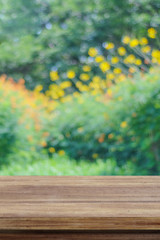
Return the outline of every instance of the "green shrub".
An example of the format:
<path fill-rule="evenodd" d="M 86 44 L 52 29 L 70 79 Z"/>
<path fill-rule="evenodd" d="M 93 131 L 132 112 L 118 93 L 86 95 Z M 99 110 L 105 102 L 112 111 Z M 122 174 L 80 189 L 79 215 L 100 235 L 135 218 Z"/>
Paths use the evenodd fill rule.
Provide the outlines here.
<path fill-rule="evenodd" d="M 47 109 L 53 107 L 51 102 L 47 97 L 36 90 L 31 92 L 26 89 L 24 85 L 24 80 L 22 79 L 17 83 L 14 82 L 13 79 L 7 79 L 5 75 L 0 77 L 0 160 L 1 164 L 6 163 L 10 153 L 14 154 L 21 151 L 21 150 L 30 151 L 32 150 L 40 152 L 46 145 L 45 139 L 48 134 L 45 129 L 50 116 Z"/>
<path fill-rule="evenodd" d="M 123 81 L 109 89 L 112 95 L 109 100 L 107 95 L 103 99 L 103 101 L 97 101 L 94 97 L 83 95 L 79 98 L 75 98 L 72 102 L 60 105 L 55 113 L 55 116 L 52 123 L 49 127 L 50 135 L 48 139 L 48 147 L 54 147 L 57 151 L 63 149 L 70 157 L 78 159 L 82 158 L 92 160 L 99 157 L 103 159 L 110 158 L 115 159 L 119 167 L 123 166 L 128 161 L 134 163 L 137 168 L 137 172 L 144 174 L 154 174 L 159 172 L 159 155 L 160 133 L 159 129 L 160 117 L 160 84 L 159 71 L 155 70 L 154 73 L 143 75 L 138 74 L 133 78 Z"/>
<path fill-rule="evenodd" d="M 103 103 L 101 104 L 97 102 L 94 98 L 86 95 L 81 98 L 75 99 L 69 103 L 63 104 L 60 105 L 55 112 L 55 116 L 52 123 L 49 127 L 50 135 L 48 139 L 48 145 L 49 147 L 53 146 L 57 151 L 61 149 L 65 150 L 65 151 L 70 157 L 78 159 L 80 158 L 91 159 L 94 157 L 94 154 L 98 154 L 99 157 L 105 158 L 107 155 L 106 149 L 108 148 L 107 140 L 100 144 L 99 139 L 102 134 L 107 134 L 110 130 L 106 123 L 105 115 L 106 107 Z"/>
<path fill-rule="evenodd" d="M 0 162 L 4 159 L 11 150 L 16 140 L 17 126 L 17 119 L 14 113 L 12 112 L 10 104 L 6 102 L 1 101 L 0 106 Z"/>
<path fill-rule="evenodd" d="M 81 176 L 100 175 L 133 175 L 134 171 L 134 166 L 129 161 L 122 167 L 118 167 L 115 160 L 111 159 L 105 160 L 98 159 L 92 163 L 87 160 L 81 160 L 78 162 L 75 160 L 70 158 L 66 155 L 62 157 L 55 153 L 50 159 L 45 153 L 41 153 L 41 155 L 37 152 L 33 152 L 19 151 L 17 155 L 15 154 L 9 156 L 9 166 L 3 165 L 0 170 L 0 175 L 53 175 L 57 176 L 66 175 L 77 175 Z"/>

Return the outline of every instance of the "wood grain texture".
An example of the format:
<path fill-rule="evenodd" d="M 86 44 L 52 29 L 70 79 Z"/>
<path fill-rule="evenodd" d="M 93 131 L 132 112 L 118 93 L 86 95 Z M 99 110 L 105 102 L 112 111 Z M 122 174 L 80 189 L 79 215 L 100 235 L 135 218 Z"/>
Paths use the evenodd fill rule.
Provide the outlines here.
<path fill-rule="evenodd" d="M 110 232 L 97 232 L 93 231 L 87 232 L 72 232 L 67 232 L 23 232 L 19 233 L 13 232 L 7 233 L 0 233 L 0 239 L 3 240 L 143 240 L 141 239 L 150 240 L 159 240 L 160 238 L 160 232 Z"/>
<path fill-rule="evenodd" d="M 4 177 L 0 176 L 0 230 L 87 230 L 160 230 L 160 177 L 92 177 L 35 177 Z"/>

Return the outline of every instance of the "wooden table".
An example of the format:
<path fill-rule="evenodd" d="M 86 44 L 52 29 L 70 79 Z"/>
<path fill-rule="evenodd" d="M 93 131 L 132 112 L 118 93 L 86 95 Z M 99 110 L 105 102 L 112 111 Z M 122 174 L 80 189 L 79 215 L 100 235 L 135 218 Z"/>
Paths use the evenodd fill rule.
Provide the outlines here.
<path fill-rule="evenodd" d="M 7 239 L 15 239 L 30 240 L 34 239 L 77 240 L 85 239 L 98 240 L 108 239 L 121 240 L 144 239 L 149 240 L 153 239 L 156 240 L 160 239 L 160 177 L 120 177 L 116 176 L 112 177 L 80 177 L 76 176 L 72 177 L 30 177 L 32 176 L 24 177 L 4 177 L 0 176 L 0 240 Z"/>

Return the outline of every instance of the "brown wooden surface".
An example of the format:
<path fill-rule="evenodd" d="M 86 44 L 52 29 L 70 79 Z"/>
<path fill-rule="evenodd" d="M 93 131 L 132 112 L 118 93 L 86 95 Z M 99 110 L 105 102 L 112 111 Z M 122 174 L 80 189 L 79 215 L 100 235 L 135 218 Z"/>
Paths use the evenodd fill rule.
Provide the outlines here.
<path fill-rule="evenodd" d="M 73 177 L 20 177 L 0 177 L 0 230 L 60 230 L 160 230 L 160 177 Z"/>
<path fill-rule="evenodd" d="M 19 233 L 13 232 L 9 233 L 5 232 L 4 233 L 0 233 L 0 239 L 3 240 L 143 240 L 141 239 L 150 240 L 159 240 L 160 238 L 160 233 L 158 232 L 96 232 L 90 231 L 92 232 L 51 232 L 53 233 L 47 232 L 33 232 L 35 233 L 29 232 L 25 232 Z"/>

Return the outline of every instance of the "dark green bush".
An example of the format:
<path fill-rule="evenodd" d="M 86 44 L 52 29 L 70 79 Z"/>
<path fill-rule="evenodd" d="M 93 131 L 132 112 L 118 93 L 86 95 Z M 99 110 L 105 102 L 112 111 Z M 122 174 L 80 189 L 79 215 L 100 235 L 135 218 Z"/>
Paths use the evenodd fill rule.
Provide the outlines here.
<path fill-rule="evenodd" d="M 15 114 L 13 114 L 12 109 L 9 103 L 1 101 L 0 106 L 0 161 L 2 161 L 7 155 L 11 150 L 16 140 L 17 124 L 17 120 Z"/>
<path fill-rule="evenodd" d="M 106 126 L 105 111 L 106 107 L 103 103 L 99 104 L 93 97 L 82 96 L 84 97 L 77 99 L 69 103 L 60 105 L 60 107 L 56 110 L 54 119 L 50 128 L 51 134 L 48 140 L 48 146 L 54 146 L 57 150 L 64 149 L 71 157 L 76 158 L 81 158 L 92 159 L 92 155 L 96 153 L 101 157 L 105 157 L 107 155 L 106 152 L 108 145 L 107 140 L 102 143 L 99 142 L 99 138 L 103 135 L 109 133 L 110 129 Z"/>

